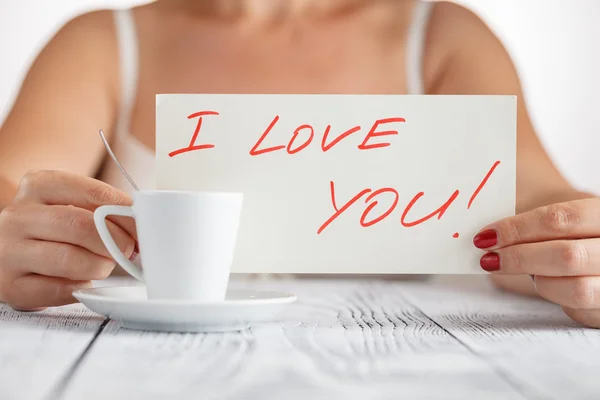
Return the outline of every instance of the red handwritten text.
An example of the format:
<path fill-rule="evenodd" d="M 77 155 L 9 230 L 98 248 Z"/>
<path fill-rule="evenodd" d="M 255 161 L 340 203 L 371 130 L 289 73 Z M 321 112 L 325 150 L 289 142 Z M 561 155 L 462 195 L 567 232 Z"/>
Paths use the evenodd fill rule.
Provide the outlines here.
<path fill-rule="evenodd" d="M 328 125 L 325 130 L 322 140 L 321 147 L 324 153 L 329 150 L 343 139 L 348 136 L 355 132 L 359 131 L 362 128 L 359 126 L 354 127 L 346 131 L 333 140 L 331 143 L 327 144 L 326 143 L 331 127 L 331 125 Z"/>
<path fill-rule="evenodd" d="M 208 115 L 219 115 L 218 112 L 212 111 L 202 111 L 189 115 L 187 118 L 189 119 L 198 118 L 197 125 L 189 145 L 187 147 L 176 150 L 168 154 L 171 158 L 177 155 L 196 150 L 207 149 L 215 147 L 213 144 L 208 144 L 196 145 L 196 141 L 200 131 L 202 124 L 203 116 Z"/>
<path fill-rule="evenodd" d="M 368 222 L 365 222 L 367 216 L 372 209 L 377 206 L 378 202 L 377 200 L 373 201 L 370 205 L 367 206 L 361 217 L 360 222 L 361 226 L 368 227 L 377 223 L 384 219 L 393 212 L 397 205 L 399 201 L 399 194 L 395 189 L 391 188 L 383 188 L 373 192 L 365 199 L 365 203 L 367 203 L 381 194 L 386 193 L 392 193 L 394 196 L 394 200 L 392 204 L 385 213 L 374 219 Z"/>
<path fill-rule="evenodd" d="M 371 191 L 371 189 L 365 189 L 360 192 L 351 199 L 344 204 L 341 209 L 338 209 L 336 200 L 335 199 L 335 191 L 334 182 L 330 180 L 330 191 L 332 204 L 335 212 L 319 229 L 317 233 L 319 234 L 330 224 L 334 221 L 342 214 L 351 206 L 363 196 Z"/>
<path fill-rule="evenodd" d="M 416 220 L 412 222 L 406 222 L 406 217 L 416 202 L 420 198 L 425 194 L 422 192 L 418 193 L 409 203 L 402 214 L 401 219 L 401 224 L 405 227 L 410 227 L 418 225 L 428 220 L 437 215 L 437 219 L 439 220 L 458 196 L 459 194 L 459 190 L 456 190 L 448 200 L 440 207 L 436 210 L 426 216 Z"/>
<path fill-rule="evenodd" d="M 251 156 L 255 156 L 266 153 L 278 150 L 285 148 L 285 145 L 276 146 L 259 150 L 257 150 L 267 136 L 278 121 L 280 116 L 276 115 L 270 124 L 256 143 L 250 151 L 249 153 Z"/>
<path fill-rule="evenodd" d="M 485 176 L 484 178 L 471 197 L 468 204 L 467 208 L 470 209 L 471 206 L 475 199 L 489 179 L 492 174 L 501 162 L 500 161 L 496 161 Z"/>
<path fill-rule="evenodd" d="M 326 228 L 339 218 L 351 207 L 355 204 L 362 198 L 366 196 L 365 201 L 366 206 L 363 212 L 359 222 L 362 227 L 366 228 L 376 224 L 384 220 L 392 214 L 397 207 L 399 202 L 400 196 L 396 189 L 388 187 L 379 189 L 374 191 L 370 188 L 366 188 L 362 190 L 349 200 L 339 209 L 335 193 L 335 183 L 330 180 L 330 192 L 331 200 L 334 212 L 317 230 L 317 234 L 321 234 Z M 408 216 L 418 200 L 424 196 L 425 192 L 420 192 L 414 196 L 402 211 L 400 221 L 400 225 L 406 228 L 418 226 L 435 217 L 440 220 L 449 208 L 459 196 L 460 190 L 455 190 L 445 202 L 439 207 L 427 215 L 411 221 L 408 220 Z M 379 203 L 377 199 L 381 196 L 386 196 L 392 199 L 391 203 L 385 212 L 375 218 L 368 220 L 369 215 Z M 500 163 L 498 160 L 490 169 L 481 183 L 470 198 L 468 206 L 470 208 L 475 198 L 485 185 L 494 171 Z M 457 231 L 452 236 L 457 239 L 459 235 Z"/>
<path fill-rule="evenodd" d="M 294 154 L 300 151 L 309 145 L 312 140 L 314 136 L 314 128 L 310 125 L 300 125 L 294 132 L 292 138 L 288 144 L 287 149 L 288 154 Z M 301 131 L 306 129 L 310 130 L 310 135 L 308 139 L 301 145 L 292 150 L 292 148 L 298 136 Z"/>
<path fill-rule="evenodd" d="M 276 116 L 269 125 L 249 152 L 250 156 L 256 156 L 286 148 L 288 154 L 296 154 L 310 145 L 313 140 L 315 135 L 315 131 L 313 126 L 309 124 L 302 124 L 295 129 L 287 145 L 279 145 L 262 148 L 263 143 L 279 121 L 280 117 Z M 380 125 L 392 123 L 405 122 L 405 118 L 395 117 L 397 118 L 378 119 L 373 125 L 362 141 L 363 142 L 356 147 L 360 150 L 368 150 L 390 146 L 390 142 L 369 143 L 369 141 L 375 138 L 388 135 L 399 135 L 397 130 L 377 131 Z M 329 143 L 327 143 L 328 137 L 331 131 L 331 125 L 327 125 L 323 133 L 321 144 L 321 149 L 324 153 L 330 150 L 341 141 L 352 134 L 361 130 L 361 126 L 356 126 L 342 133 Z M 309 135 L 302 144 L 295 147 L 295 143 L 302 131 L 309 131 Z"/>
<path fill-rule="evenodd" d="M 380 124 L 384 124 L 396 122 L 405 122 L 405 118 L 389 118 L 387 119 L 377 120 L 367 135 L 364 140 L 358 147 L 361 150 L 366 150 L 385 147 L 389 146 L 391 144 L 389 142 L 370 144 L 366 144 L 371 138 L 388 135 L 396 135 L 399 133 L 395 130 L 385 131 L 376 131 L 376 130 Z"/>

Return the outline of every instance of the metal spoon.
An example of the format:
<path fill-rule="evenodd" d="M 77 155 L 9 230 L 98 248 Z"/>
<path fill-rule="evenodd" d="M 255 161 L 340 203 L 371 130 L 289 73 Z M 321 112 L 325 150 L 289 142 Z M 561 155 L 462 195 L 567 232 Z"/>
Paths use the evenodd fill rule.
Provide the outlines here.
<path fill-rule="evenodd" d="M 121 165 L 114 154 L 108 143 L 104 134 L 102 130 L 99 130 L 99 133 L 105 147 L 109 154 L 120 170 L 124 175 L 136 191 L 140 190 L 133 180 L 130 176 Z"/>

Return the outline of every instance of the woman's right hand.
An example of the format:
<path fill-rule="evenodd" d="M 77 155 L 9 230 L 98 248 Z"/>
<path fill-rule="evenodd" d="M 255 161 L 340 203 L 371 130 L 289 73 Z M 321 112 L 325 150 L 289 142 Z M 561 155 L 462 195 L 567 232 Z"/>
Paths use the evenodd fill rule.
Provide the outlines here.
<path fill-rule="evenodd" d="M 131 200 L 128 195 L 98 180 L 58 171 L 39 171 L 29 173 L 21 180 L 14 201 L 0 212 L 0 300 L 15 309 L 30 311 L 77 302 L 71 293 L 75 290 L 91 286 L 91 280 L 100 280 L 109 276 L 115 267 L 115 263 L 102 242 L 95 228 L 93 213 L 97 207 L 108 204 L 131 205 Z M 135 222 L 131 218 L 111 217 L 107 224 L 112 236 L 123 253 L 128 257 L 132 256 L 136 248 Z"/>

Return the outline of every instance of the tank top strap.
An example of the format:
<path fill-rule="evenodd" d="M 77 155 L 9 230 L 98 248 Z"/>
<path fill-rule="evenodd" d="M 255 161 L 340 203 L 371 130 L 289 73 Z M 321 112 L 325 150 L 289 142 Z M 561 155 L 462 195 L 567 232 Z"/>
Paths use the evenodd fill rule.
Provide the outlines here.
<path fill-rule="evenodd" d="M 120 105 L 117 123 L 117 128 L 116 135 L 129 134 L 130 118 L 136 95 L 138 79 L 138 40 L 133 12 L 129 9 L 114 10 L 114 18 L 118 48 L 121 92 Z"/>
<path fill-rule="evenodd" d="M 423 60 L 428 28 L 430 17 L 434 2 L 430 1 L 426 1 L 418 0 L 413 9 L 412 21 L 409 28 L 407 41 L 406 56 L 407 89 L 409 94 L 425 94 L 423 74 Z"/>

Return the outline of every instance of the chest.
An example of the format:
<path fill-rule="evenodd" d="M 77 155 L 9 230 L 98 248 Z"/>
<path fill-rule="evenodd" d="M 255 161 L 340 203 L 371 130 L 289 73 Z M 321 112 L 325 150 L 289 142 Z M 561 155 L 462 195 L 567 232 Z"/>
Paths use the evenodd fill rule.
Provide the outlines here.
<path fill-rule="evenodd" d="M 154 149 L 154 102 L 156 93 L 311 93 L 368 94 L 406 93 L 407 62 L 405 36 L 389 27 L 373 29 L 367 24 L 355 22 L 327 28 L 316 26 L 287 27 L 260 32 L 228 31 L 222 28 L 208 27 L 196 30 L 193 34 L 163 32 L 141 46 L 137 95 L 133 111 L 131 129 L 137 140 Z"/>

